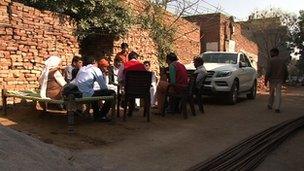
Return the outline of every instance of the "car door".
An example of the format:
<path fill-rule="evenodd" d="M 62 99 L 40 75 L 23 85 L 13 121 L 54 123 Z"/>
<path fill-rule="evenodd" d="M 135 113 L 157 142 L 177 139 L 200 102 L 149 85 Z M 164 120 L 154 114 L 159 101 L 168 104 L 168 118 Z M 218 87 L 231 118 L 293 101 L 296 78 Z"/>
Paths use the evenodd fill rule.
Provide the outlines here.
<path fill-rule="evenodd" d="M 252 65 L 251 64 L 249 59 L 244 53 L 244 58 L 246 66 L 245 68 L 244 66 L 245 72 L 245 84 L 244 82 L 246 89 L 247 90 L 251 89 L 256 76 L 256 72 Z"/>
<path fill-rule="evenodd" d="M 246 69 L 245 71 L 246 67 L 245 66 L 241 66 L 241 63 L 245 64 L 245 61 L 244 56 L 245 55 L 241 54 L 239 56 L 239 69 L 238 73 L 239 83 L 239 90 L 240 92 L 245 91 L 247 87 L 246 86 L 246 76 L 247 78 Z"/>

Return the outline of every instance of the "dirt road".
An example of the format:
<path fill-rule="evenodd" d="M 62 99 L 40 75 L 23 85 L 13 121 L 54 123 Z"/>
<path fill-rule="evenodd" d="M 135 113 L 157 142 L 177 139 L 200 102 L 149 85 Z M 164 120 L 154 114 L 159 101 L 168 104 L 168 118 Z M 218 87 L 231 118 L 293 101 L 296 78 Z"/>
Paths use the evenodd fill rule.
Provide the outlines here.
<path fill-rule="evenodd" d="M 77 134 L 73 136 L 66 135 L 66 117 L 61 115 L 51 115 L 40 117 L 28 107 L 20 107 L 14 111 L 10 111 L 11 114 L 5 118 L 0 118 L 0 123 L 7 126 L 26 133 L 41 140 L 73 151 L 75 160 L 89 161 L 92 165 L 102 163 L 103 169 L 108 170 L 184 170 L 220 152 L 226 148 L 249 136 L 288 119 L 295 118 L 304 114 L 304 88 L 289 88 L 284 95 L 282 114 L 277 114 L 266 109 L 267 96 L 263 94 L 259 95 L 256 100 L 243 100 L 238 104 L 234 106 L 225 105 L 217 100 L 209 99 L 205 109 L 206 113 L 194 117 L 190 116 L 188 120 L 183 120 L 180 115 L 169 115 L 164 118 L 159 116 L 152 116 L 152 122 L 148 123 L 138 114 L 129 119 L 126 123 L 119 120 L 114 124 L 95 123 L 87 120 L 79 119 L 77 123 Z M 274 169 L 277 165 L 267 164 L 282 159 L 286 160 L 285 164 L 286 168 L 293 168 L 292 170 L 304 170 L 304 159 L 298 159 L 298 154 L 293 157 L 297 157 L 296 168 L 287 166 L 292 163 L 293 152 L 288 158 L 280 157 L 280 153 L 273 153 L 259 169 L 264 170 Z M 303 148 L 304 144 L 297 143 L 297 148 Z M 303 135 L 296 140 L 304 142 Z M 288 142 L 281 147 L 288 145 Z"/>

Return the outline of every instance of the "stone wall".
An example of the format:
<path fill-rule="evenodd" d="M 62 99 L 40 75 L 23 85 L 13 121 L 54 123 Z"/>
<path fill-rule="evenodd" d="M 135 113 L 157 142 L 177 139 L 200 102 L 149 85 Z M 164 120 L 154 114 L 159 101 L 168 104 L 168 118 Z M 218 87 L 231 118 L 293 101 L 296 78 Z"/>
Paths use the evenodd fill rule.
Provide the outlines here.
<path fill-rule="evenodd" d="M 75 28 L 73 24 L 67 16 L 61 16 L 48 11 L 41 11 L 24 5 L 19 3 L 11 2 L 11 0 L 0 0 L 0 64 L 0 89 L 5 88 L 11 90 L 17 90 L 34 89 L 38 87 L 38 78 L 42 70 L 44 60 L 51 55 L 59 55 L 63 60 L 63 66 L 70 62 L 73 55 L 78 54 L 78 43 L 76 38 L 73 34 Z"/>

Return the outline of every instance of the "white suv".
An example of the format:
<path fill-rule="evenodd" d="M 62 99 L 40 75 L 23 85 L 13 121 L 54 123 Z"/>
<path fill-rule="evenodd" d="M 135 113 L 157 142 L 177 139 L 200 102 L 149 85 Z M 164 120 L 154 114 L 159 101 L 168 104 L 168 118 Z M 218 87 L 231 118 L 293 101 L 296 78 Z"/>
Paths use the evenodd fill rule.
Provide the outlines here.
<path fill-rule="evenodd" d="M 237 103 L 238 96 L 241 94 L 246 94 L 249 99 L 253 99 L 256 97 L 257 83 L 257 74 L 256 69 L 253 68 L 251 63 L 247 56 L 243 53 L 231 52 L 206 52 L 201 55 L 205 63 L 204 65 L 208 72 L 208 75 L 202 88 L 205 95 L 224 95 L 228 98 L 228 102 L 231 104 Z M 189 64 L 188 66 L 189 69 L 193 69 Z"/>

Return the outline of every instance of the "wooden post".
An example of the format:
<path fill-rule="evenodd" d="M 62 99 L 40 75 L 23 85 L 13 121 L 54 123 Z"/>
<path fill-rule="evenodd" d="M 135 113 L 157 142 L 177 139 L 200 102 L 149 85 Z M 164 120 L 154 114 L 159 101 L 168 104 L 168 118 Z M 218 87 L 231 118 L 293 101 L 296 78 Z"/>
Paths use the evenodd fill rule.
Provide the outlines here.
<path fill-rule="evenodd" d="M 4 115 L 7 115 L 7 95 L 6 97 L 7 90 L 3 89 L 2 90 L 2 99 L 3 109 Z"/>
<path fill-rule="evenodd" d="M 74 123 L 75 115 L 74 117 L 75 111 L 75 96 L 71 94 L 71 96 L 70 94 L 66 100 L 65 98 L 66 103 L 66 107 L 68 118 L 68 133 L 71 134 L 75 133 L 74 127 Z"/>
<path fill-rule="evenodd" d="M 113 95 L 114 97 L 112 104 L 112 109 L 111 116 L 112 122 L 114 120 L 115 116 L 115 111 L 116 103 L 117 95 L 115 94 Z"/>
<path fill-rule="evenodd" d="M 121 96 L 120 91 L 120 87 L 118 84 L 117 89 L 117 118 L 121 117 L 120 116 L 120 108 Z"/>

